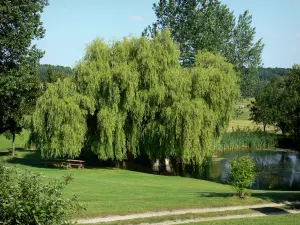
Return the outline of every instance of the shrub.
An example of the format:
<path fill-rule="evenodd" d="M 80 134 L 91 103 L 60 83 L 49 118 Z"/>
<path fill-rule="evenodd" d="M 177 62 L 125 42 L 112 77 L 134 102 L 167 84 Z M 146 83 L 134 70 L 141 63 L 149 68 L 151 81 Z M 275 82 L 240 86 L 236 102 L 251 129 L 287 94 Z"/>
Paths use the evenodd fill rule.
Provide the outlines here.
<path fill-rule="evenodd" d="M 244 156 L 242 157 L 236 157 L 232 160 L 230 164 L 229 177 L 229 181 L 232 186 L 237 193 L 239 197 L 244 197 L 251 194 L 251 191 L 248 189 L 254 180 L 256 175 L 256 167 L 255 162 L 253 162 L 249 156 Z"/>
<path fill-rule="evenodd" d="M 7 225 L 16 225 L 20 224 L 25 225 L 53 225 L 72 224 L 69 217 L 78 210 L 82 208 L 78 201 L 76 196 L 74 196 L 70 199 L 63 197 L 63 190 L 67 183 L 72 180 L 68 174 L 64 179 L 60 180 L 56 179 L 49 182 L 48 183 L 43 180 L 41 174 L 28 171 L 19 171 L 15 169 L 5 167 L 0 165 L 0 224 Z"/>

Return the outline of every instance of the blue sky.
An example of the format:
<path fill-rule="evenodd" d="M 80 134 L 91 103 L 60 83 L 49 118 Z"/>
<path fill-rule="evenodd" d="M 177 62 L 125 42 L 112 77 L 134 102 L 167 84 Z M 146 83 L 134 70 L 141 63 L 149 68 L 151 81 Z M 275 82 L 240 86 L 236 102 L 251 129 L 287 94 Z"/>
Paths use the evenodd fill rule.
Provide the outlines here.
<path fill-rule="evenodd" d="M 42 15 L 42 19 L 46 32 L 45 38 L 35 42 L 42 50 L 46 51 L 45 55 L 41 60 L 41 64 L 51 64 L 58 65 L 73 66 L 83 57 L 86 46 L 93 40 L 98 37 L 103 38 L 108 41 L 121 39 L 127 36 L 139 36 L 146 26 L 154 22 L 156 18 L 152 9 L 152 5 L 156 0 L 50 0 L 50 5 L 46 7 Z M 237 16 L 248 8 L 253 18 L 253 24 L 256 28 L 256 38 L 262 38 L 265 45 L 262 57 L 265 67 L 290 67 L 296 63 L 300 64 L 300 0 L 222 0 Z"/>

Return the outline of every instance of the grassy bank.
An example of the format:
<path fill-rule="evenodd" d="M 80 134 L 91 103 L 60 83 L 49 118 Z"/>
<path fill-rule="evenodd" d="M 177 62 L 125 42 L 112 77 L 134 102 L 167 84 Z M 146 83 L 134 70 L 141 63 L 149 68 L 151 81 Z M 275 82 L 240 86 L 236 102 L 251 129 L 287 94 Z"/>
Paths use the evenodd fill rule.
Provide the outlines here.
<path fill-rule="evenodd" d="M 66 196 L 70 196 L 77 193 L 87 209 L 74 217 L 91 217 L 111 215 L 115 214 L 122 215 L 130 213 L 191 208 L 197 208 L 216 207 L 271 202 L 285 200 L 294 200 L 300 198 L 300 192 L 294 192 L 254 191 L 253 197 L 245 199 L 240 199 L 233 196 L 233 191 L 230 186 L 207 181 L 181 177 L 169 176 L 162 176 L 135 172 L 115 169 L 99 169 L 95 168 L 83 169 L 68 169 L 70 170 L 45 168 L 37 151 L 18 151 L 16 158 L 11 159 L 7 156 L 7 152 L 0 152 L 0 160 L 7 166 L 14 166 L 20 169 L 30 169 L 30 170 L 43 173 L 46 180 L 63 176 L 70 173 L 74 174 L 74 180 L 65 190 Z"/>

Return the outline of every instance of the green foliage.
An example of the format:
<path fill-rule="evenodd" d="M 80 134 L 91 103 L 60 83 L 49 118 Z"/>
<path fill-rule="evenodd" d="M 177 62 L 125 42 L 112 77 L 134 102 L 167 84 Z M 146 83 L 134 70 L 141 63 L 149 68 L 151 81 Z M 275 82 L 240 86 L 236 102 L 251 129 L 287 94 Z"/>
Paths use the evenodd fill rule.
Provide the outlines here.
<path fill-rule="evenodd" d="M 0 165 L 0 224 L 7 225 L 36 225 L 40 224 L 47 225 L 54 225 L 71 224 L 70 220 L 70 216 L 77 211 L 82 208 L 76 196 L 70 199 L 64 197 L 63 189 L 68 182 L 61 180 L 55 180 L 45 183 L 42 179 L 41 174 L 31 172 L 27 170 L 21 172 L 15 169 L 8 168 Z"/>
<path fill-rule="evenodd" d="M 244 197 L 251 194 L 251 193 L 248 189 L 254 180 L 256 175 L 256 167 L 255 162 L 253 162 L 249 156 L 244 156 L 242 157 L 237 157 L 232 160 L 230 164 L 229 177 L 230 184 L 231 184 L 237 193 L 239 197 Z"/>
<path fill-rule="evenodd" d="M 289 72 L 289 69 L 287 68 L 279 68 L 275 67 L 277 68 L 261 68 L 259 71 L 259 77 L 262 81 L 267 82 L 268 82 L 274 79 L 274 78 L 283 77 L 287 76 Z"/>
<path fill-rule="evenodd" d="M 13 136 L 21 132 L 23 125 L 23 116 L 32 112 L 36 99 L 39 94 L 39 85 L 36 78 L 38 61 L 43 54 L 43 52 L 37 49 L 35 45 L 31 45 L 31 40 L 42 38 L 45 32 L 40 21 L 40 15 L 44 7 L 48 4 L 48 0 L 33 0 L 25 3 L 21 0 L 14 0 L 12 1 L 2 1 L 0 8 L 0 57 L 0 133 L 7 131 L 11 132 Z"/>
<path fill-rule="evenodd" d="M 114 43 L 110 46 L 97 38 L 87 49 L 86 56 L 77 66 L 75 72 L 76 89 L 73 83 L 65 80 L 49 86 L 49 90 L 38 100 L 34 121 L 35 132 L 41 135 L 37 138 L 43 154 L 55 157 L 69 156 L 73 157 L 78 156 L 81 148 L 89 149 L 98 155 L 100 159 L 122 161 L 126 159 L 128 155 L 135 157 L 142 153 L 148 155 L 152 160 L 163 159 L 169 157 L 180 158 L 187 163 L 201 164 L 204 158 L 210 155 L 212 144 L 227 127 L 234 103 L 238 96 L 238 81 L 232 65 L 225 62 L 223 57 L 206 52 L 197 54 L 194 68 L 182 68 L 178 62 L 179 52 L 168 31 L 164 31 L 151 40 L 145 37 L 126 39 Z M 84 101 L 88 107 L 81 106 Z"/>
<path fill-rule="evenodd" d="M 220 144 L 221 145 L 217 147 L 222 151 L 229 151 L 243 149 L 264 149 L 277 146 L 278 144 L 278 136 L 275 134 L 271 134 L 267 132 L 262 131 L 258 129 L 256 130 L 245 129 L 241 130 L 240 129 L 236 129 L 235 131 L 229 132 L 224 133 L 221 138 Z"/>
<path fill-rule="evenodd" d="M 263 122 L 267 124 L 272 124 L 277 126 L 281 129 L 283 134 L 290 134 L 294 138 L 296 142 L 300 141 L 300 84 L 300 65 L 294 65 L 287 76 L 285 78 L 281 78 L 275 79 L 268 84 L 261 93 L 256 96 L 255 101 L 251 109 L 251 115 L 252 119 L 256 122 Z"/>
<path fill-rule="evenodd" d="M 236 19 L 233 12 L 225 5 L 218 0 L 174 0 L 170 1 L 164 0 L 160 0 L 158 4 L 154 3 L 153 8 L 157 18 L 156 22 L 146 28 L 142 35 L 154 37 L 160 30 L 169 29 L 174 40 L 179 46 L 181 54 L 180 57 L 181 64 L 185 66 L 192 66 L 195 61 L 195 56 L 199 50 L 205 50 L 223 55 L 229 62 L 233 64 L 236 70 L 241 77 L 241 91 L 244 97 L 252 96 L 256 92 L 256 88 L 258 83 L 258 69 L 261 65 L 261 57 L 263 46 L 261 39 L 255 42 L 255 28 L 251 27 L 252 18 L 247 10 Z"/>
<path fill-rule="evenodd" d="M 281 116 L 280 115 L 285 111 L 284 106 L 285 99 L 284 95 L 285 89 L 285 83 L 284 78 L 275 78 L 267 84 L 261 92 L 256 95 L 255 100 L 252 104 L 250 111 L 250 119 L 258 123 L 263 123 L 264 127 L 267 125 L 271 125 L 280 126 L 278 120 Z M 285 133 L 283 126 L 283 133 Z"/>
<path fill-rule="evenodd" d="M 56 65 L 44 64 L 40 64 L 38 67 L 39 74 L 38 75 L 39 79 L 43 82 L 48 82 L 52 83 L 56 81 L 58 77 L 59 78 L 61 79 L 70 76 L 74 73 L 73 69 L 71 67 Z M 53 76 L 54 74 L 54 78 Z"/>
<path fill-rule="evenodd" d="M 53 84 L 49 84 L 47 89 L 43 95 L 38 99 L 35 111 L 33 115 L 33 140 L 36 145 L 41 151 L 44 158 L 67 157 L 76 157 L 80 154 L 85 138 L 86 131 L 87 129 L 86 118 L 88 110 L 92 109 L 91 102 L 88 98 L 80 94 L 76 90 L 76 86 L 69 78 L 62 81 L 60 80 Z"/>
<path fill-rule="evenodd" d="M 95 105 L 95 115 L 88 118 L 88 134 L 86 146 L 91 146 L 92 151 L 102 159 L 125 160 L 128 153 L 136 157 L 140 152 L 140 147 L 152 160 L 170 157 L 181 158 L 186 162 L 201 163 L 204 158 L 210 154 L 210 147 L 212 143 L 226 128 L 232 111 L 234 102 L 238 95 L 237 80 L 233 67 L 220 56 L 205 52 L 196 55 L 195 68 L 182 68 L 178 61 L 179 51 L 166 30 L 152 40 L 145 38 L 134 38 L 114 43 L 111 47 L 107 45 L 101 40 L 94 41 L 87 49 L 86 56 L 76 69 L 76 82 L 81 93 L 92 97 Z"/>

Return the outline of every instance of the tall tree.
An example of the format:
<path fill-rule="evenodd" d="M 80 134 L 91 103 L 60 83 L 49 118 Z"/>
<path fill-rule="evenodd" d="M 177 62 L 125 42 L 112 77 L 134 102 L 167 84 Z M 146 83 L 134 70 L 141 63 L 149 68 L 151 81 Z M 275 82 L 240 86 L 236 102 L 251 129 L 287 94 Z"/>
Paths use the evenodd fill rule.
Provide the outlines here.
<path fill-rule="evenodd" d="M 144 30 L 143 35 L 149 36 L 153 36 L 159 31 L 165 29 L 169 29 L 175 42 L 179 45 L 181 53 L 180 58 L 181 64 L 185 66 L 190 66 L 194 64 L 196 53 L 200 50 L 207 50 L 211 52 L 218 53 L 226 57 L 228 62 L 232 63 L 238 73 L 241 77 L 241 91 L 244 96 L 252 96 L 255 92 L 256 87 L 258 80 L 258 69 L 261 65 L 261 55 L 263 48 L 262 40 L 254 41 L 255 35 L 255 28 L 251 27 L 252 18 L 247 10 L 236 20 L 234 15 L 227 6 L 223 4 L 218 0 L 160 0 L 158 4 L 154 3 L 153 8 L 157 18 L 156 22 L 149 26 Z"/>
<path fill-rule="evenodd" d="M 75 89 L 67 86 L 61 87 L 60 82 L 49 85 L 49 88 L 38 101 L 37 110 L 34 115 L 35 129 L 42 137 L 40 144 L 43 154 L 58 157 L 79 155 L 79 149 L 85 147 L 94 152 L 101 160 L 125 161 L 129 155 L 135 157 L 143 153 L 153 160 L 171 157 L 179 159 L 188 164 L 200 165 L 207 156 L 211 154 L 212 144 L 226 129 L 238 92 L 237 77 L 232 65 L 226 62 L 222 56 L 206 52 L 197 54 L 194 68 L 181 68 L 178 58 L 180 53 L 168 31 L 163 31 L 150 40 L 146 37 L 126 39 L 116 42 L 110 46 L 98 39 L 88 46 L 85 57 L 77 66 L 75 70 Z M 82 106 L 83 102 L 88 103 L 90 111 Z M 74 142 L 71 148 L 63 142 L 65 138 L 68 144 Z M 64 133 L 63 125 L 68 127 L 68 132 Z"/>
<path fill-rule="evenodd" d="M 262 91 L 258 93 L 255 97 L 255 101 L 253 101 L 250 110 L 250 119 L 258 123 L 262 123 L 265 131 L 266 125 L 270 125 L 279 126 L 284 134 L 285 130 L 282 118 L 280 123 L 279 119 L 285 110 L 283 109 L 284 99 L 285 86 L 285 82 L 284 78 L 279 78 L 279 77 L 272 80 L 264 87 Z"/>
<path fill-rule="evenodd" d="M 24 114 L 28 113 L 33 109 L 39 88 L 36 78 L 37 72 L 37 67 L 39 60 L 44 53 L 31 44 L 32 40 L 42 38 L 45 32 L 40 21 L 40 16 L 44 7 L 48 4 L 48 0 L 12 0 L 10 1 L 2 1 L 0 8 L 0 81 L 0 133 L 7 131 L 11 132 L 13 139 L 13 143 L 12 154 L 14 154 L 14 145 L 15 135 L 22 130 L 22 122 Z"/>
<path fill-rule="evenodd" d="M 267 84 L 263 91 L 256 97 L 251 109 L 252 113 L 252 118 L 257 122 L 263 122 L 268 124 L 272 124 L 277 126 L 281 129 L 283 134 L 289 133 L 294 138 L 297 143 L 300 143 L 300 76 L 300 65 L 294 65 L 292 69 L 290 69 L 289 74 L 285 77 L 281 77 L 274 80 Z"/>

